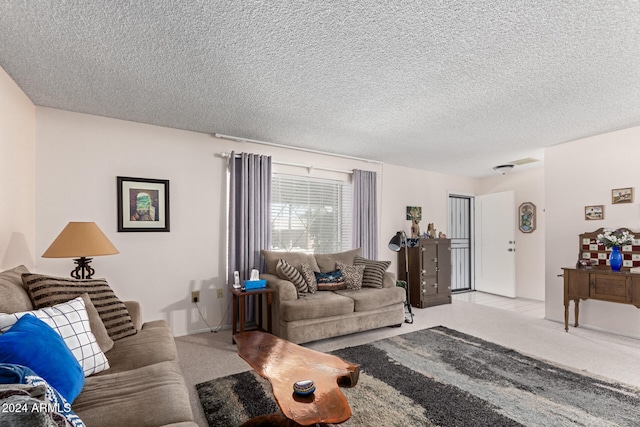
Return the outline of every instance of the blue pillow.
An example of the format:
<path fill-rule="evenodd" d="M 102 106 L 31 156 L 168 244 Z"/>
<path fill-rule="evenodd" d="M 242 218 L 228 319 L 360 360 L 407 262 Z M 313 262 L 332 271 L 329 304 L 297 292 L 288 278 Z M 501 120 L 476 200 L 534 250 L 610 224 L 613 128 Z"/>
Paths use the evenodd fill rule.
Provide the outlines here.
<path fill-rule="evenodd" d="M 82 389 L 84 382 L 84 376 L 83 371 L 79 363 L 62 339 L 51 327 L 31 314 L 23 316 L 6 332 L 0 336 L 0 363 L 19 364 L 30 368 L 60 393 L 69 403 L 73 402 Z"/>
<path fill-rule="evenodd" d="M 55 389 L 28 367 L 15 364 L 8 364 L 0 363 L 0 384 L 28 384 L 34 386 L 44 386 L 46 390 L 45 394 L 47 406 L 46 411 L 54 411 L 62 416 L 74 427 L 83 427 L 85 426 L 81 419 L 72 411 L 71 406 L 61 394 Z"/>
<path fill-rule="evenodd" d="M 342 276 L 342 270 L 335 270 L 335 271 L 324 273 L 315 272 L 314 271 L 317 283 L 335 283 L 342 282 L 345 280 Z"/>

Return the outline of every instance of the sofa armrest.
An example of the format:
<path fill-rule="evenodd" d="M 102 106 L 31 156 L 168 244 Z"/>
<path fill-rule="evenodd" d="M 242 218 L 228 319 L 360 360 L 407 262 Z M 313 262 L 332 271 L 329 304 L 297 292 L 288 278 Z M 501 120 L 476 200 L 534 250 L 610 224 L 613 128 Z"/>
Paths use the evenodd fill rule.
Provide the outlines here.
<path fill-rule="evenodd" d="M 383 278 L 383 288 L 392 288 L 396 286 L 396 283 L 395 274 L 391 272 L 387 271 L 386 271 Z"/>
<path fill-rule="evenodd" d="M 260 278 L 267 281 L 267 287 L 276 290 L 276 298 L 281 302 L 283 301 L 296 300 L 298 297 L 297 291 L 294 285 L 289 281 L 281 279 L 278 276 L 270 274 L 261 274 Z"/>
<path fill-rule="evenodd" d="M 126 307 L 133 322 L 133 324 L 137 331 L 141 331 L 143 323 L 141 313 L 141 307 L 139 302 L 135 301 L 123 301 Z"/>

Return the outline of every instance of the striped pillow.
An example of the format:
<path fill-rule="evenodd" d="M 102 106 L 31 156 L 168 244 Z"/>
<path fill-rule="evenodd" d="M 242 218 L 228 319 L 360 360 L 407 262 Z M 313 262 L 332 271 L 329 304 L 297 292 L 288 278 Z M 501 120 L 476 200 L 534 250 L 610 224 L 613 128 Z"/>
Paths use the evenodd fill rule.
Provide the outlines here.
<path fill-rule="evenodd" d="M 362 257 L 356 256 L 354 261 L 354 265 L 364 265 L 365 267 L 363 274 L 362 287 L 383 288 L 383 280 L 385 271 L 387 270 L 391 263 L 390 261 L 379 261 L 369 260 Z"/>
<path fill-rule="evenodd" d="M 75 298 L 86 292 L 94 305 L 111 339 L 115 340 L 136 334 L 136 330 L 126 307 L 109 286 L 105 279 L 96 279 L 80 280 L 55 277 L 36 274 L 23 274 L 22 279 L 27 289 L 35 308 L 49 307 Z"/>
<path fill-rule="evenodd" d="M 292 266 L 286 261 L 283 259 L 279 259 L 276 266 L 276 271 L 279 277 L 284 280 L 287 280 L 293 283 L 299 293 L 305 293 L 309 292 L 309 289 L 307 283 L 301 273 L 297 269 Z"/>

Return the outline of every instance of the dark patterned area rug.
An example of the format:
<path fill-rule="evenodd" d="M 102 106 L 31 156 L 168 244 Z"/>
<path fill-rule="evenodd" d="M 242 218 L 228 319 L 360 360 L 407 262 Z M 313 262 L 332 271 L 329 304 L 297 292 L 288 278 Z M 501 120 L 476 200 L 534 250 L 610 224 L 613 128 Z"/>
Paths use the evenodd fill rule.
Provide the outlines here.
<path fill-rule="evenodd" d="M 350 404 L 354 415 L 341 426 L 619 426 L 638 426 L 640 422 L 640 390 L 629 386 L 577 373 L 445 327 L 437 327 L 382 340 L 369 344 L 339 350 L 331 353 L 362 366 L 359 381 L 355 387 L 342 389 Z M 273 400 L 269 383 L 251 371 L 209 381 L 196 386 L 209 426 L 237 426 L 254 416 L 280 412 Z"/>

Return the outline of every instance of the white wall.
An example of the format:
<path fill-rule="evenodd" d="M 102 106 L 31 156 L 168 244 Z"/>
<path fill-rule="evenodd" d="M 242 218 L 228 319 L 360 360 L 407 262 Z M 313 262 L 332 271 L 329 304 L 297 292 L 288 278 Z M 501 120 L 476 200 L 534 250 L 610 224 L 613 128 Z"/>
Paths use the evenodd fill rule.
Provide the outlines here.
<path fill-rule="evenodd" d="M 119 250 L 121 254 L 94 258 L 93 263 L 97 277 L 106 277 L 119 297 L 141 301 L 145 321 L 164 318 L 171 323 L 174 334 L 179 335 L 207 329 L 190 300 L 191 290 L 201 290 L 202 311 L 208 323 L 214 327 L 221 322 L 229 306 L 228 294 L 222 301 L 216 298 L 215 288 L 226 288 L 226 161 L 216 154 L 233 150 L 273 155 L 274 161 L 302 163 L 316 166 L 350 170 L 356 168 L 382 172 L 382 165 L 247 143 L 240 143 L 217 139 L 209 135 L 38 107 L 36 127 L 36 171 L 37 253 L 41 254 L 69 221 L 95 221 Z M 116 175 L 170 180 L 171 232 L 117 233 Z M 37 257 L 37 272 L 67 276 L 73 265 L 70 259 L 46 259 Z M 312 176 L 349 180 L 349 175 L 313 169 Z M 273 171 L 307 175 L 308 169 L 275 165 Z"/>
<path fill-rule="evenodd" d="M 34 159 L 35 151 L 35 106 L 4 70 L 0 67 L 0 269 L 8 269 L 23 264 L 29 268 L 33 268 L 35 255 L 35 165 Z"/>
<path fill-rule="evenodd" d="M 563 279 L 557 276 L 562 273 L 561 267 L 574 267 L 579 255 L 579 234 L 593 231 L 602 227 L 627 227 L 640 233 L 640 212 L 639 195 L 640 169 L 637 164 L 640 153 L 640 126 L 559 145 L 549 148 L 545 152 L 546 226 L 546 244 L 546 318 L 563 322 Z M 640 310 L 629 305 L 589 300 L 580 303 L 580 324 L 621 334 L 640 338 Z M 611 189 L 635 186 L 634 203 L 611 205 Z M 604 204 L 604 220 L 588 221 L 584 220 L 584 206 Z M 570 321 L 573 322 L 573 302 L 570 309 Z"/>
<path fill-rule="evenodd" d="M 393 165 L 385 164 L 383 168 L 382 203 L 380 218 L 381 226 L 379 259 L 393 261 L 389 271 L 397 273 L 397 254 L 388 249 L 388 241 L 400 230 L 404 230 L 410 237 L 411 221 L 406 219 L 406 206 L 422 206 L 422 220 L 419 225 L 421 233 L 426 231 L 428 223 L 433 223 L 437 232 L 441 231 L 448 235 L 448 192 L 456 193 L 475 194 L 477 191 L 478 179 L 462 177 Z"/>
<path fill-rule="evenodd" d="M 537 229 L 532 233 L 523 233 L 516 229 L 516 297 L 540 300 L 545 300 L 545 198 L 544 183 L 545 169 L 541 167 L 481 179 L 479 185 L 479 194 L 487 194 L 510 190 L 515 191 L 515 198 L 516 210 L 514 214 L 517 220 L 517 209 L 523 202 L 531 202 L 536 205 L 537 217 Z"/>

